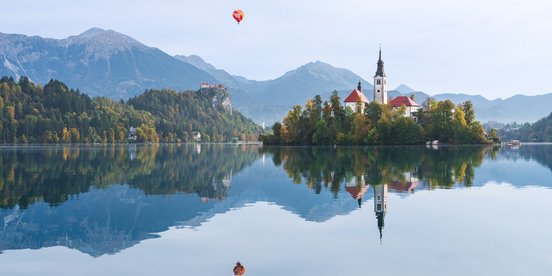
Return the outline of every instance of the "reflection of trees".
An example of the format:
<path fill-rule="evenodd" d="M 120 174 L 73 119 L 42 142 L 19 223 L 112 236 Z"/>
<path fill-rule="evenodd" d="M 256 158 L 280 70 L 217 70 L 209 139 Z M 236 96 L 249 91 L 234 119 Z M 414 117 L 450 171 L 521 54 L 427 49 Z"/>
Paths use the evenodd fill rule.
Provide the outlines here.
<path fill-rule="evenodd" d="M 512 156 L 520 156 L 526 160 L 530 160 L 532 159 L 552 170 L 552 147 L 549 145 L 524 145 L 517 149 L 511 149 L 507 148 L 502 151 L 503 155 L 511 157 Z"/>
<path fill-rule="evenodd" d="M 257 151 L 249 147 L 232 147 L 217 145 L 204 145 L 199 153 L 196 148 L 184 145 L 169 145 L 165 146 L 153 145 L 111 145 L 100 147 L 28 147 L 0 149 L 0 208 L 13 207 L 17 204 L 23 208 L 39 200 L 54 205 L 64 202 L 72 196 L 88 191 L 91 186 L 100 188 L 119 183 L 127 183 L 142 190 L 147 194 L 196 193 L 203 197 L 212 198 L 222 198 L 227 191 L 232 171 L 237 172 L 247 166 L 258 157 Z"/>
<path fill-rule="evenodd" d="M 203 198 L 213 198 L 222 199 L 228 191 L 232 174 L 232 172 L 240 171 L 259 157 L 257 151 L 250 147 L 241 147 L 218 145 L 202 145 L 199 154 L 197 148 L 186 146 L 167 145 L 159 149 L 158 156 L 154 161 L 153 168 L 146 177 L 143 176 L 134 178 L 129 180 L 129 185 L 136 187 L 142 190 L 147 194 L 171 194 L 180 192 L 189 193 L 197 193 Z"/>
<path fill-rule="evenodd" d="M 335 197 L 340 192 L 341 186 L 354 180 L 354 178 L 364 177 L 366 184 L 375 185 L 385 183 L 408 183 L 410 177 L 419 178 L 423 184 L 432 188 L 449 188 L 456 184 L 471 186 L 474 178 L 474 169 L 480 165 L 486 153 L 492 154 L 492 149 L 483 147 L 443 147 L 438 150 L 434 150 L 421 147 L 341 147 L 337 148 L 325 147 L 268 147 L 261 150 L 273 155 L 274 164 L 280 164 L 296 184 L 303 182 L 318 194 L 323 187 L 332 191 Z"/>

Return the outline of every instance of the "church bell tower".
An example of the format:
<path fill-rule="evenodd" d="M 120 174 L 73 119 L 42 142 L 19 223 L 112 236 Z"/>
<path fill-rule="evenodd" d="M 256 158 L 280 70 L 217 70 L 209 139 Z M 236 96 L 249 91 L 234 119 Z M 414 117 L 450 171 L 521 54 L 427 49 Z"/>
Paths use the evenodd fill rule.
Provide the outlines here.
<path fill-rule="evenodd" d="M 387 104 L 387 89 L 386 76 L 384 70 L 384 63 L 381 58 L 381 48 L 380 46 L 379 55 L 379 59 L 377 65 L 377 70 L 374 77 L 374 101 L 379 103 L 382 104 Z"/>

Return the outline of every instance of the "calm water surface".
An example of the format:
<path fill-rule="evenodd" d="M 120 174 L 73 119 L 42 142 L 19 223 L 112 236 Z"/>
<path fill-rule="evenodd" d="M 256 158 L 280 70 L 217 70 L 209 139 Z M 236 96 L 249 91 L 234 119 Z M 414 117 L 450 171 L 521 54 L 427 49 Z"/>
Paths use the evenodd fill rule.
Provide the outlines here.
<path fill-rule="evenodd" d="M 231 275 L 233 264 L 239 260 L 247 267 L 247 275 L 445 275 L 552 275 L 552 145 L 525 145 L 520 148 L 451 147 L 431 148 L 419 147 L 267 148 L 238 145 L 118 145 L 102 147 L 0 147 L 0 214 L 3 224 L 0 230 L 0 275 Z"/>

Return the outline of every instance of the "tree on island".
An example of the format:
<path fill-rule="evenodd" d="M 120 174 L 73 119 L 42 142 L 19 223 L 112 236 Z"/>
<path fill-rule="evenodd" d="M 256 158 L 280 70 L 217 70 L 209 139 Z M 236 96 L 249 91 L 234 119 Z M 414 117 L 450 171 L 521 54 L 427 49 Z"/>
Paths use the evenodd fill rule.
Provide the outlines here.
<path fill-rule="evenodd" d="M 285 117 L 282 124 L 278 122 L 273 127 L 273 133 L 261 136 L 261 140 L 266 144 L 307 145 L 332 145 L 336 144 L 353 145 L 404 145 L 421 144 L 429 140 L 438 140 L 443 143 L 454 144 L 482 144 L 488 142 L 482 125 L 475 118 L 473 104 L 469 101 L 456 106 L 449 100 L 437 102 L 433 99 L 428 99 L 418 111 L 417 116 L 418 120 L 405 116 L 405 107 L 393 108 L 389 105 L 372 102 L 363 109 L 359 101 L 354 111 L 349 107 L 344 107 L 336 91 L 335 90 L 329 100 L 322 102 L 321 97 L 317 95 L 314 99 L 308 100 L 304 108 L 298 105 L 294 106 Z"/>

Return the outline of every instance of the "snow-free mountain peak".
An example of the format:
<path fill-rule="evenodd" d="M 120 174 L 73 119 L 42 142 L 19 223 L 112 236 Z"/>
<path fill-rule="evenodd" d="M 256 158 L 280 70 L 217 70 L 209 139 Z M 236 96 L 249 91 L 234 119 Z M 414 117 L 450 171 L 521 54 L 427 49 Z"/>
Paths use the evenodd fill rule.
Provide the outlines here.
<path fill-rule="evenodd" d="M 85 45 L 88 52 L 92 51 L 106 53 L 125 51 L 134 48 L 140 48 L 145 49 L 149 47 L 137 41 L 131 37 L 117 32 L 113 30 L 106 30 L 99 28 L 92 28 L 78 35 L 69 37 L 60 41 L 60 43 L 67 48 L 71 46 Z"/>
<path fill-rule="evenodd" d="M 394 89 L 394 90 L 398 91 L 403 94 L 408 94 L 416 92 L 418 92 L 405 84 L 401 84 Z"/>

